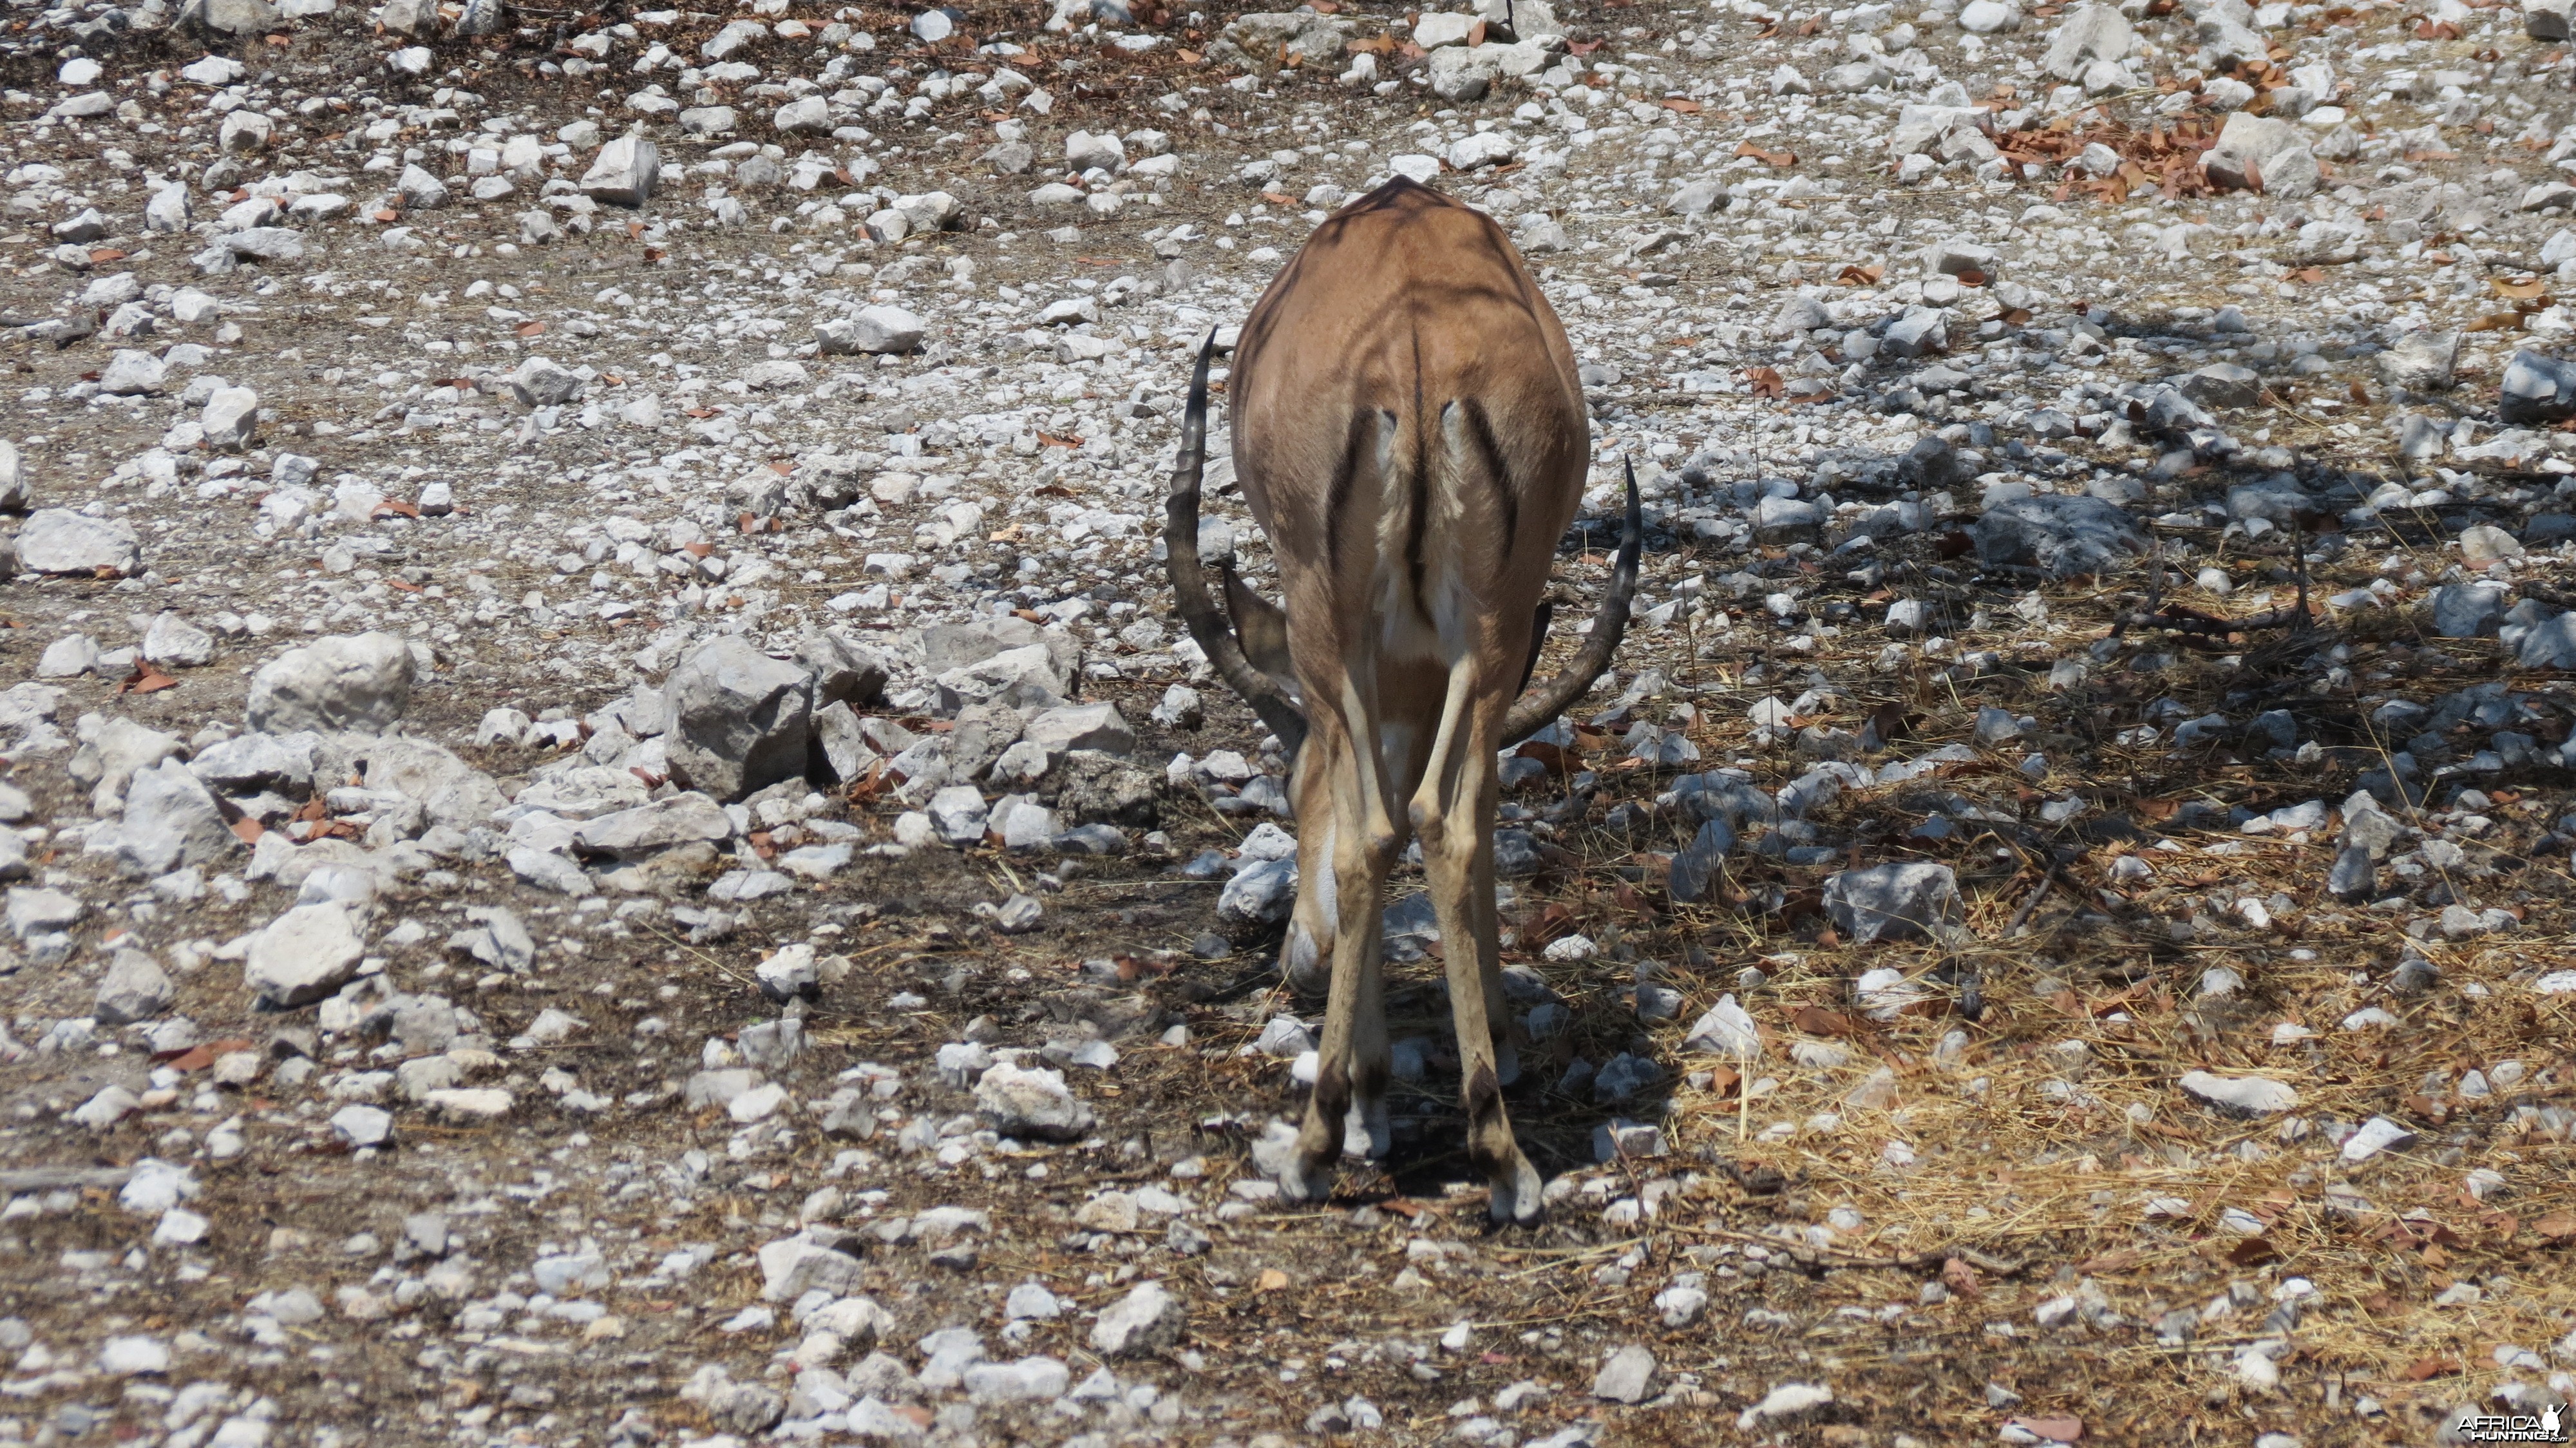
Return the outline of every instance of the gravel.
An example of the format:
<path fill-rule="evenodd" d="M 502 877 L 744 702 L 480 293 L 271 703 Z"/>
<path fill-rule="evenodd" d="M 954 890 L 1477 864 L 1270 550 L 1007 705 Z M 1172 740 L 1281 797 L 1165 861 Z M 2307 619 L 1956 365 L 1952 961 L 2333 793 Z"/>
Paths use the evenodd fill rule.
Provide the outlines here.
<path fill-rule="evenodd" d="M 1186 1324 L 1185 1308 L 1160 1282 L 1146 1282 L 1103 1310 L 1093 1323 L 1087 1340 L 1093 1351 L 1114 1358 L 1159 1352 L 1176 1344 Z"/>
<path fill-rule="evenodd" d="M 345 908 L 336 902 L 293 906 L 247 939 L 244 949 L 244 984 L 261 1002 L 278 1007 L 301 1005 L 335 993 L 354 978 L 363 953 L 362 943 Z"/>
<path fill-rule="evenodd" d="M 378 733 L 401 719 L 409 705 L 415 665 L 411 647 L 401 638 L 383 631 L 351 636 L 331 636 L 275 656 L 253 675 L 244 719 L 251 730 L 279 735 L 304 731 Z"/>
<path fill-rule="evenodd" d="M 460 1439 L 1290 1442 L 1374 1432 L 1568 1447 L 1735 1414 L 1741 1432 L 2040 1435 L 1957 1374 L 1843 1366 L 1842 1333 L 1985 1342 L 2001 1382 L 2070 1382 L 2181 1308 L 2221 1333 L 2170 1232 L 2226 1243 L 2352 1185 L 2459 1226 L 2462 1195 L 2546 1221 L 2533 1159 L 2567 1136 L 2564 1063 L 2456 1033 L 2571 987 L 2525 954 L 2562 929 L 2576 620 L 2576 397 L 2564 10 L 1965 4 L 1717 10 L 1186 13 L 1068 0 L 1041 29 L 989 14 L 590 13 L 221 1 L 34 11 L 8 36 L 17 430 L 0 442 L 1 780 L 0 1250 L 13 1284 L 4 1438 L 350 1443 L 416 1431 Z M 1566 323 L 1593 410 L 1594 473 L 1556 587 L 1583 608 L 1633 460 L 1650 530 L 1638 615 L 1606 686 L 1506 760 L 1500 900 L 1517 1124 L 1551 1173 L 1548 1238 L 1475 1237 L 1445 1158 L 1457 1131 L 1438 934 L 1403 863 L 1387 917 L 1398 1158 L 1322 1209 L 1281 1207 L 1263 1170 L 1314 1072 L 1321 1007 L 1266 980 L 1299 886 L 1288 760 L 1214 680 L 1169 609 L 1156 529 L 1187 376 L 1331 209 L 1403 174 L 1491 212 Z M 2203 1366 L 2271 1431 L 2413 1409 L 2318 1395 L 2291 1323 Z M 2064 1261 L 1958 1207 L 2087 1160 Z M 1272 587 L 1258 524 L 1212 459 L 1200 547 Z M 2498 1378 L 2540 1394 L 2550 1341 L 2482 1268 Z M 2048 1128 L 2047 1160 L 1926 1124 L 1955 1103 Z M 1910 1237 L 1878 1203 L 1935 1170 Z M 2010 1281 L 1949 1251 L 2036 1258 Z M 2315 629 L 2244 623 L 2307 599 Z"/>

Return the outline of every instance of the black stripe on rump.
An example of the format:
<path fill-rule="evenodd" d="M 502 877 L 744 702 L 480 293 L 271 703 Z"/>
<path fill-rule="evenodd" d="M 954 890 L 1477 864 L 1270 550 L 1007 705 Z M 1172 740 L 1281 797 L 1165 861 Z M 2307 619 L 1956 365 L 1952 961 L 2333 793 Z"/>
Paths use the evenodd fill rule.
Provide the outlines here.
<path fill-rule="evenodd" d="M 1468 434 L 1480 456 L 1484 471 L 1503 515 L 1504 531 L 1503 556 L 1511 556 L 1516 538 L 1518 505 L 1517 484 L 1511 473 L 1507 458 L 1481 400 L 1471 397 L 1463 401 Z"/>

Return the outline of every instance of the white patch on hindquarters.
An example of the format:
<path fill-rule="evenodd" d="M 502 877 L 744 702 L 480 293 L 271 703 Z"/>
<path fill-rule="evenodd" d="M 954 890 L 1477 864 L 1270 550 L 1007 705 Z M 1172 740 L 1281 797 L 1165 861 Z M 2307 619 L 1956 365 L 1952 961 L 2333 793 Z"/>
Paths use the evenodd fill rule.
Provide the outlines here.
<path fill-rule="evenodd" d="M 1379 666 L 1439 658 L 1440 641 L 1415 604 L 1412 587 L 1400 553 L 1383 556 L 1374 582 L 1375 612 L 1380 624 L 1375 660 Z"/>
<path fill-rule="evenodd" d="M 1381 767 L 1387 777 L 1400 780 L 1407 778 L 1418 731 L 1411 722 L 1381 719 L 1379 727 L 1379 743 Z"/>

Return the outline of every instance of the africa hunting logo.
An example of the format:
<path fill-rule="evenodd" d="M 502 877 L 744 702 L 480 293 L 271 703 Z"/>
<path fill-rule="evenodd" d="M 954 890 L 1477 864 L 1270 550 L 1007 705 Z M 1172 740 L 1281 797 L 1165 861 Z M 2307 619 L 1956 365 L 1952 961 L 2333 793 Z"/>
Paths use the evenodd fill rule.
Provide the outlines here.
<path fill-rule="evenodd" d="M 2569 1442 L 2569 1430 L 2559 1405 L 2549 1405 L 2538 1415 L 2487 1414 L 2467 1416 L 2459 1420 L 2457 1426 L 2460 1438 L 2467 1443 L 2528 1443 L 2563 1444 Z"/>

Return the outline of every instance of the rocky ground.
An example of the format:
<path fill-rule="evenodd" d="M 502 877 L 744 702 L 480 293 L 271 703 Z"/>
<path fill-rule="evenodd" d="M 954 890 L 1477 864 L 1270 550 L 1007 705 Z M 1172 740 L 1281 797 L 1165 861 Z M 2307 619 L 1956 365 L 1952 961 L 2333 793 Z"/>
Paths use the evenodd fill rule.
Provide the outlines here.
<path fill-rule="evenodd" d="M 16 5 L 0 47 L 8 193 L 0 297 L 19 394 L 0 460 L 0 880 L 0 1444 L 1292 1443 L 2421 1443 L 2576 1397 L 2569 882 L 2576 606 L 2576 314 L 2550 297 L 2576 259 L 2567 5 L 1871 5 L 1829 12 L 1615 0 L 1593 10 L 1194 12 L 1097 0 L 942 11 L 573 12 L 505 3 Z M 1651 531 L 1635 627 L 1583 710 L 1507 757 L 1505 954 L 1526 1043 L 1510 1109 L 1551 1180 L 1545 1226 L 1493 1235 L 1460 1152 L 1436 936 L 1409 870 L 1391 907 L 1399 1150 L 1317 1210 L 1280 1205 L 1260 1165 L 1298 1104 L 1320 1004 L 1283 995 L 1271 965 L 1294 874 L 1277 747 L 1210 678 L 1171 614 L 1155 536 L 1188 363 L 1334 204 L 1398 174 L 1448 189 L 1506 224 L 1568 324 L 1595 404 L 1596 487 L 1557 572 L 1573 620 L 1603 585 L 1619 464 L 1637 464 Z M 1262 579 L 1264 551 L 1217 464 L 1202 543 Z"/>

